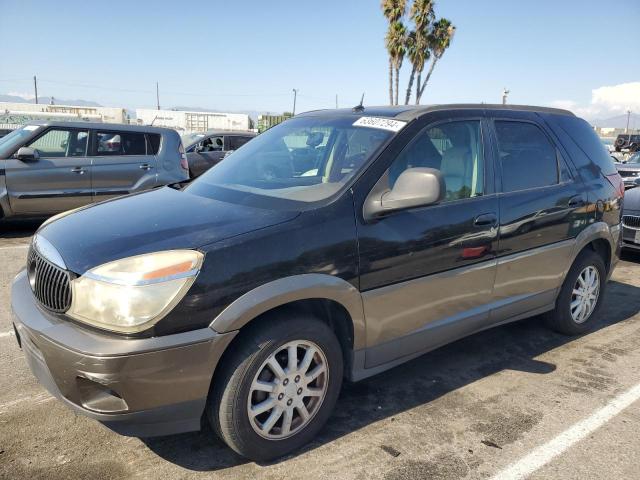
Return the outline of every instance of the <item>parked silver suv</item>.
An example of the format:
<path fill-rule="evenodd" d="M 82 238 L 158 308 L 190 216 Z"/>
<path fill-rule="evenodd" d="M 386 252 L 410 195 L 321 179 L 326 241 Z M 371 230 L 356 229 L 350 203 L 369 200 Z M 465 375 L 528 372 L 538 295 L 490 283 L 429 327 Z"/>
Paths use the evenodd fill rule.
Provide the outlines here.
<path fill-rule="evenodd" d="M 81 122 L 58 122 L 32 122 L 0 139 L 0 217 L 35 216 L 47 216 L 110 198 L 153 188 L 157 186 L 183 181 L 189 178 L 188 162 L 178 133 L 173 130 L 153 127 Z"/>

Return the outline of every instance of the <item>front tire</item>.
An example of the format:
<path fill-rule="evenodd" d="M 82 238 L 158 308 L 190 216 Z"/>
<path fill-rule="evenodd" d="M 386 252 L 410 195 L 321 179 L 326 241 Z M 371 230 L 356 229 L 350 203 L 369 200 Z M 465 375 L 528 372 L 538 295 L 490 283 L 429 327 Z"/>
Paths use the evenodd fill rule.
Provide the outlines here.
<path fill-rule="evenodd" d="M 207 408 L 208 417 L 214 429 L 225 443 L 240 455 L 256 461 L 270 460 L 284 455 L 308 443 L 326 423 L 334 407 L 341 387 L 343 374 L 343 359 L 340 344 L 333 331 L 324 323 L 312 316 L 286 310 L 270 316 L 241 332 L 215 376 Z"/>
<path fill-rule="evenodd" d="M 556 308 L 547 315 L 547 321 L 551 328 L 566 335 L 575 335 L 583 333 L 591 327 L 601 306 L 606 284 L 606 268 L 602 257 L 593 251 L 585 250 L 578 255 L 566 277 L 556 302 Z"/>

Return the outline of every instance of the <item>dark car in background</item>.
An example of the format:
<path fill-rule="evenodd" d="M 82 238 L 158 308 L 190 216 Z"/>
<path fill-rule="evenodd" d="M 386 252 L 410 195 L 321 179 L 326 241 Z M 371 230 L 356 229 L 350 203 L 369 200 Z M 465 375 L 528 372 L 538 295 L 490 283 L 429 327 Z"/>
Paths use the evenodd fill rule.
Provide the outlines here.
<path fill-rule="evenodd" d="M 266 131 L 196 180 L 106 202 L 60 217 L 41 228 L 34 237 L 25 269 L 13 281 L 11 302 L 16 333 L 32 372 L 46 388 L 72 410 L 102 422 L 119 433 L 144 437 L 198 430 L 205 420 L 233 450 L 256 461 L 276 458 L 312 440 L 331 415 L 344 380 L 362 380 L 457 339 L 499 325 L 540 314 L 558 332 L 574 335 L 592 328 L 619 255 L 623 186 L 615 166 L 590 125 L 565 110 L 485 104 L 357 108 L 303 113 Z"/>
<path fill-rule="evenodd" d="M 623 210 L 623 248 L 631 250 L 640 251 L 640 188 L 635 188 L 628 191 L 625 194 Z"/>
<path fill-rule="evenodd" d="M 624 182 L 625 188 L 632 188 L 640 185 L 640 151 L 630 156 L 626 162 L 622 163 L 616 163 L 616 167 Z"/>
<path fill-rule="evenodd" d="M 178 133 L 170 129 L 142 126 L 82 122 L 51 121 L 28 124 L 0 139 L 0 218 L 24 216 L 47 216 L 111 198 L 145 190 L 188 179 L 188 164 Z"/>
<path fill-rule="evenodd" d="M 619 134 L 616 139 L 614 144 L 616 152 L 619 152 L 623 149 L 629 148 L 631 152 L 636 152 L 640 146 L 640 134 Z"/>
<path fill-rule="evenodd" d="M 184 145 L 189 164 L 190 174 L 192 178 L 198 177 L 210 168 L 218 163 L 231 152 L 236 150 L 256 136 L 255 132 L 245 131 L 211 130 L 204 133 L 195 133 L 182 136 L 182 141 Z"/>

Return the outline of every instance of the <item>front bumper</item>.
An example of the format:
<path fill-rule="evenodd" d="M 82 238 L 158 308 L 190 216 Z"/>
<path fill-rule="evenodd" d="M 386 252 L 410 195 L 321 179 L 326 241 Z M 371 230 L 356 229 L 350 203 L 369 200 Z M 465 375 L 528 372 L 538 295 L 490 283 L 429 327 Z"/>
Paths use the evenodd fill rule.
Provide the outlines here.
<path fill-rule="evenodd" d="M 41 309 L 31 291 L 25 271 L 21 271 L 13 282 L 11 296 L 14 326 L 29 367 L 42 385 L 74 411 L 99 421 L 120 434 L 141 437 L 179 433 L 199 429 L 214 370 L 222 354 L 237 332 L 220 334 L 208 328 L 166 336 L 142 339 L 129 339 L 101 333 L 83 328 L 63 318 L 55 316 Z"/>
<path fill-rule="evenodd" d="M 640 229 L 630 227 L 623 224 L 622 229 L 622 248 L 626 249 L 639 250 L 640 252 L 640 243 L 636 243 L 636 234 Z"/>

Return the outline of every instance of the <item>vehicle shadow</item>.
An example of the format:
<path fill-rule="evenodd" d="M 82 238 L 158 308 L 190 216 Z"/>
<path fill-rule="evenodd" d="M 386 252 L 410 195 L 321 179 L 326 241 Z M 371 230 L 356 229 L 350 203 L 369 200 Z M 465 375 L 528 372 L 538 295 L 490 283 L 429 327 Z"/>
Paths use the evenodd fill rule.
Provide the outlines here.
<path fill-rule="evenodd" d="M 640 264 L 640 251 L 630 250 L 626 249 L 622 251 L 621 258 L 622 260 L 638 264 Z"/>
<path fill-rule="evenodd" d="M 37 219 L 20 219 L 0 220 L 0 240 L 8 239 L 8 242 L 3 241 L 3 246 L 14 243 L 26 243 L 20 239 L 27 239 L 32 236 L 39 227 L 44 222 L 45 218 L 41 218 Z"/>
<path fill-rule="evenodd" d="M 371 424 L 435 400 L 442 396 L 503 370 L 514 370 L 543 375 L 555 371 L 556 365 L 535 359 L 540 355 L 577 339 L 553 332 L 546 327 L 541 316 L 533 318 L 481 332 L 426 354 L 401 366 L 358 383 L 345 383 L 333 415 L 324 429 L 313 442 L 295 453 L 271 463 L 277 463 L 304 453 Z M 233 452 L 207 427 L 203 432 L 165 437 L 143 439 L 149 449 L 164 459 L 187 469 L 198 471 L 214 471 L 249 462 Z M 608 284 L 608 292 L 600 314 L 599 321 L 587 335 L 630 318 L 640 311 L 640 288 L 627 284 L 613 281 Z"/>

